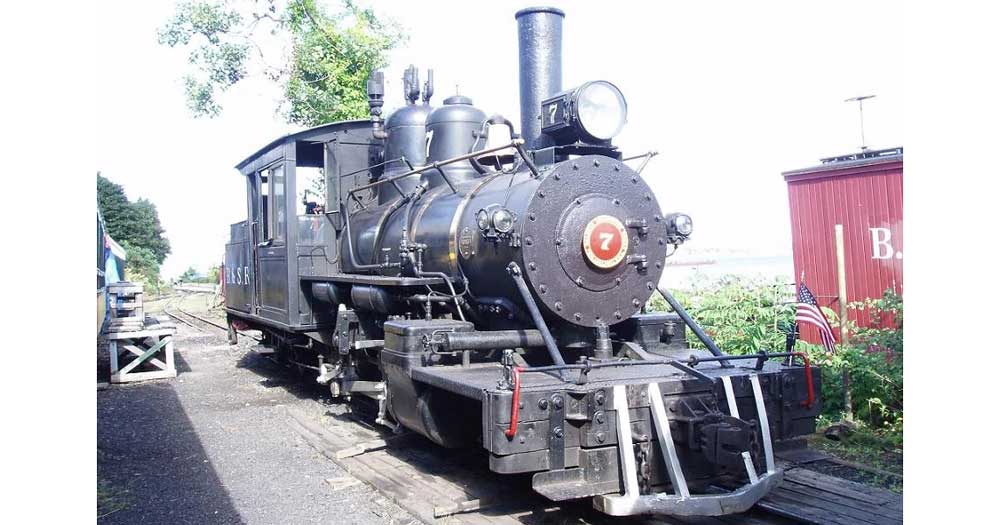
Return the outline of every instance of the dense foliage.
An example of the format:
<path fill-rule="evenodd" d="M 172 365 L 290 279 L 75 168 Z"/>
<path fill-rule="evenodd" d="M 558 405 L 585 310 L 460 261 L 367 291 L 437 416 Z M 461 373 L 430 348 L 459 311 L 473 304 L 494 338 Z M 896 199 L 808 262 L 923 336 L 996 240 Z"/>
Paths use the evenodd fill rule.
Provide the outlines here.
<path fill-rule="evenodd" d="M 148 290 L 160 291 L 160 264 L 151 250 L 140 245 L 134 244 L 128 241 L 124 241 L 120 243 L 127 253 L 126 265 L 124 278 L 130 281 L 144 283 Z"/>
<path fill-rule="evenodd" d="M 359 7 L 352 0 L 342 0 L 338 10 L 328 10 L 316 0 L 280 0 L 238 1 L 187 0 L 178 3 L 174 14 L 159 31 L 159 42 L 164 46 L 186 48 L 192 71 L 183 79 L 189 108 L 195 116 L 216 116 L 221 113 L 220 94 L 255 72 L 282 86 L 284 97 L 281 109 L 288 122 L 310 126 L 332 121 L 365 118 L 368 112 L 365 82 L 370 72 L 388 64 L 388 52 L 404 40 L 400 27 L 390 19 L 376 15 L 372 9 Z"/>
<path fill-rule="evenodd" d="M 848 326 L 850 345 L 840 345 L 835 353 L 829 355 L 822 346 L 798 341 L 795 349 L 807 352 L 815 364 L 823 367 L 823 386 L 822 395 L 825 417 L 829 420 L 838 419 L 845 410 L 843 372 L 847 370 L 851 378 L 852 409 L 856 420 L 896 444 L 902 441 L 903 398 L 903 299 L 890 289 L 879 298 L 872 298 L 850 304 L 848 308 L 855 310 L 867 310 L 872 320 L 868 326 L 856 326 L 852 321 Z M 794 321 L 795 300 L 793 288 L 780 280 L 728 276 L 716 281 L 696 281 L 690 289 L 674 292 L 680 302 L 724 351 L 734 354 L 746 354 L 763 350 L 784 351 L 787 330 Z M 664 300 L 656 294 L 646 307 L 652 311 L 665 311 L 669 309 Z M 832 325 L 839 326 L 838 316 L 831 310 L 823 308 Z M 688 330 L 688 342 L 693 347 L 702 347 L 701 343 Z"/>
<path fill-rule="evenodd" d="M 844 410 L 843 395 L 843 385 L 840 372 L 846 369 L 850 373 L 853 412 L 856 418 L 874 430 L 883 432 L 894 439 L 901 439 L 903 416 L 903 299 L 892 290 L 886 290 L 881 297 L 868 299 L 850 304 L 849 308 L 855 310 L 867 310 L 871 318 L 869 326 L 856 326 L 852 321 L 847 327 L 852 336 L 850 345 L 827 357 L 819 348 L 813 348 L 812 353 L 826 366 L 837 373 L 828 375 L 824 382 L 824 402 L 827 414 L 838 413 Z"/>
<path fill-rule="evenodd" d="M 720 347 L 729 353 L 736 354 L 754 353 L 761 350 L 784 351 L 787 329 L 793 321 L 795 307 L 789 291 L 790 287 L 781 279 L 768 280 L 758 277 L 747 278 L 734 276 L 726 276 L 715 282 L 705 278 L 695 281 L 690 289 L 674 292 L 678 299 Z M 654 294 L 647 306 L 651 311 L 665 311 L 670 308 L 659 294 Z M 692 347 L 703 347 L 700 341 L 689 330 L 688 341 Z"/>
<path fill-rule="evenodd" d="M 113 182 L 98 174 L 97 183 L 98 205 L 105 223 L 107 233 L 127 251 L 126 268 L 126 277 L 158 286 L 160 266 L 171 250 L 170 244 L 160 223 L 156 206 L 149 200 L 141 198 L 133 202 L 128 199 L 122 186 Z"/>

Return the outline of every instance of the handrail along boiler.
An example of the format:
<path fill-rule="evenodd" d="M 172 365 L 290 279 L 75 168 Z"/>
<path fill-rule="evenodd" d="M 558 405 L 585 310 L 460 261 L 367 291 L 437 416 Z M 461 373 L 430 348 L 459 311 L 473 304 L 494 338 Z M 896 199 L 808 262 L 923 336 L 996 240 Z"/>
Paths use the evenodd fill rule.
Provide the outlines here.
<path fill-rule="evenodd" d="M 562 10 L 534 7 L 516 13 L 520 56 L 520 136 L 507 118 L 482 112 L 469 97 L 455 95 L 432 107 L 433 75 L 422 85 L 413 66 L 404 74 L 404 104 L 383 120 L 383 74 L 374 71 L 367 84 L 371 119 L 331 123 L 277 139 L 236 166 L 247 181 L 248 220 L 233 225 L 226 249 L 226 307 L 232 341 L 243 327 L 257 329 L 280 359 L 311 373 L 337 397 L 365 396 L 378 402 L 377 422 L 398 430 L 409 429 L 444 447 L 483 446 L 495 473 L 533 473 L 533 489 L 553 500 L 593 497 L 595 507 L 609 514 L 721 515 L 747 509 L 782 479 L 773 457 L 776 447 L 802 446 L 801 436 L 813 431 L 819 408 L 813 397 L 820 378 L 787 353 L 734 357 L 725 355 L 660 284 L 665 258 L 692 234 L 692 219 L 681 213 L 665 213 L 639 171 L 630 167 L 612 141 L 626 123 L 626 101 L 613 83 L 596 80 L 565 91 L 561 84 Z M 325 204 L 298 200 L 308 171 L 323 174 Z M 646 313 L 643 305 L 659 290 L 676 313 Z M 683 341 L 691 329 L 709 350 L 692 350 Z"/>

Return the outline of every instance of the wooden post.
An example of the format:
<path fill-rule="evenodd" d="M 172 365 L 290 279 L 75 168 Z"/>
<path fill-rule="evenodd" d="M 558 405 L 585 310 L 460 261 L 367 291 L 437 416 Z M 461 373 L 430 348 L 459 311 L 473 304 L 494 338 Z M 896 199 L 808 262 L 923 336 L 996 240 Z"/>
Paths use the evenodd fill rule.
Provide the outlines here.
<path fill-rule="evenodd" d="M 848 342 L 847 319 L 847 294 L 846 271 L 843 224 L 834 225 L 835 233 L 838 288 L 840 343 L 842 348 L 847 346 Z M 849 370 L 845 368 L 843 374 L 845 417 L 848 421 L 853 421 L 853 411 L 851 389 L 851 380 Z"/>

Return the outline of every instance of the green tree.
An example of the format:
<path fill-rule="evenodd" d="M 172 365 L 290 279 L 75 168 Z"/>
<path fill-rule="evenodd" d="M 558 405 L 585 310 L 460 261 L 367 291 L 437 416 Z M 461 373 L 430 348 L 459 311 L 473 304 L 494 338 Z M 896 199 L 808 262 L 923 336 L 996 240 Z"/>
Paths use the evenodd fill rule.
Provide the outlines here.
<path fill-rule="evenodd" d="M 130 281 L 144 283 L 148 289 L 159 291 L 159 282 L 160 264 L 157 260 L 155 254 L 147 248 L 133 244 L 128 241 L 124 241 L 120 243 L 127 253 L 125 273 L 125 278 Z"/>
<path fill-rule="evenodd" d="M 220 283 L 220 278 L 221 268 L 219 264 L 211 266 L 207 275 L 204 282 L 216 284 Z"/>
<path fill-rule="evenodd" d="M 121 186 L 105 178 L 98 173 L 97 180 L 98 202 L 109 235 L 120 243 L 127 243 L 150 250 L 157 264 L 161 264 L 171 251 L 170 244 L 161 225 L 156 207 L 151 201 L 141 198 L 134 202 L 130 202 Z"/>
<path fill-rule="evenodd" d="M 136 230 L 131 238 L 132 242 L 148 249 L 153 253 L 160 265 L 171 251 L 170 244 L 165 235 L 165 231 L 161 225 L 155 204 L 144 198 L 140 198 L 131 205 L 131 217 Z"/>
<path fill-rule="evenodd" d="M 160 265 L 170 252 L 170 244 L 160 223 L 156 207 L 151 201 L 141 198 L 134 202 L 130 202 L 122 187 L 97 173 L 98 205 L 105 223 L 108 234 L 126 250 L 126 279 L 145 283 L 158 290 Z"/>
<path fill-rule="evenodd" d="M 183 78 L 189 108 L 195 117 L 220 115 L 222 108 L 219 99 L 222 93 L 250 75 L 259 74 L 283 87 L 284 99 L 279 108 L 288 122 L 309 126 L 340 120 L 364 118 L 368 111 L 365 81 L 370 72 L 387 65 L 389 51 L 406 39 L 399 25 L 390 19 L 377 16 L 372 9 L 359 7 L 351 0 L 341 0 L 339 8 L 331 11 L 314 0 L 288 0 L 234 1 L 188 0 L 178 3 L 174 14 L 159 31 L 159 42 L 165 46 L 187 49 L 191 72 Z"/>
<path fill-rule="evenodd" d="M 103 177 L 98 172 L 97 181 L 98 205 L 105 223 L 108 235 L 120 243 L 126 239 L 126 234 L 130 227 L 130 204 L 122 187 Z"/>
<path fill-rule="evenodd" d="M 199 274 L 193 266 L 185 270 L 177 279 L 181 282 L 195 282 Z"/>

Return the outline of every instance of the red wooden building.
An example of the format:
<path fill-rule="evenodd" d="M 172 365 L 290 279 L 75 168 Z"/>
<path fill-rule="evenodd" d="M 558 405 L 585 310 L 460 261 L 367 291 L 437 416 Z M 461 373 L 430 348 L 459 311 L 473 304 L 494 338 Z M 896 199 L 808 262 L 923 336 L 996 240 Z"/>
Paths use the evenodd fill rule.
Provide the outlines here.
<path fill-rule="evenodd" d="M 821 305 L 840 312 L 836 225 L 842 225 L 844 269 L 847 303 L 871 297 L 880 297 L 888 287 L 903 295 L 903 147 L 821 159 L 820 165 L 782 173 L 788 187 L 791 221 L 794 264 L 796 281 L 806 283 Z M 820 337 L 814 327 L 802 325 L 802 339 L 817 343 Z M 847 317 L 861 324 L 868 324 L 868 315 L 850 310 Z"/>

